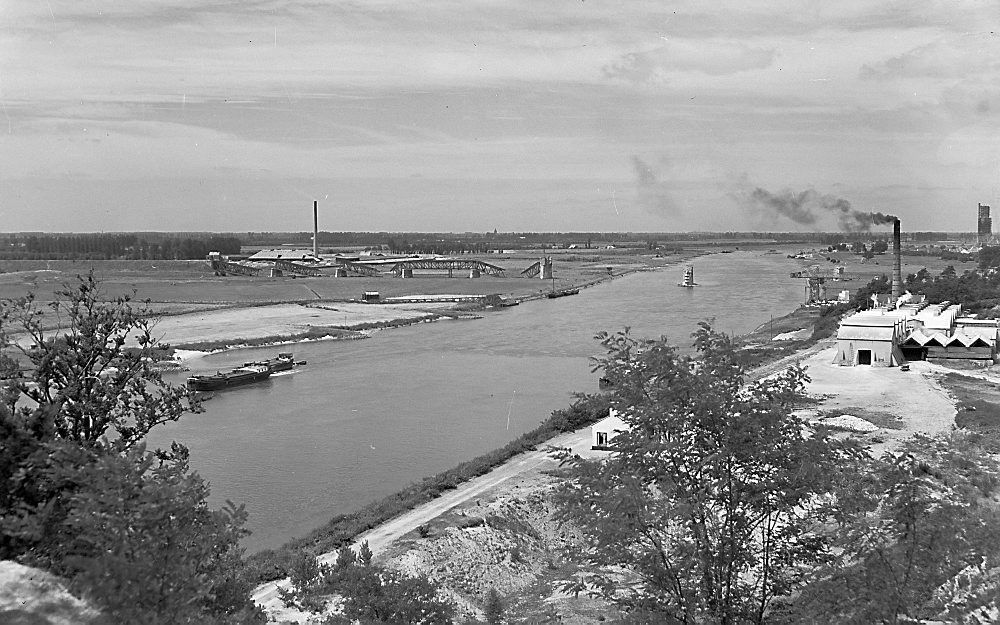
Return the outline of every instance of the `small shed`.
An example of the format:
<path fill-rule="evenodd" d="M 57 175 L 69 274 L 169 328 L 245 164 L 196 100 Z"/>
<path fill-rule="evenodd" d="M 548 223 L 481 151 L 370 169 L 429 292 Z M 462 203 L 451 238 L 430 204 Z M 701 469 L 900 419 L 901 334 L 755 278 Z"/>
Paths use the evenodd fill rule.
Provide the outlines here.
<path fill-rule="evenodd" d="M 592 449 L 601 450 L 608 450 L 610 442 L 621 432 L 627 431 L 629 427 L 618 415 L 612 407 L 609 411 L 609 416 L 592 425 Z"/>
<path fill-rule="evenodd" d="M 842 322 L 837 334 L 837 353 L 833 364 L 848 366 L 862 365 L 879 366 L 897 366 L 906 362 L 900 347 L 905 333 L 905 322 L 900 316 L 893 314 L 870 314 L 861 313 L 848 318 Z"/>

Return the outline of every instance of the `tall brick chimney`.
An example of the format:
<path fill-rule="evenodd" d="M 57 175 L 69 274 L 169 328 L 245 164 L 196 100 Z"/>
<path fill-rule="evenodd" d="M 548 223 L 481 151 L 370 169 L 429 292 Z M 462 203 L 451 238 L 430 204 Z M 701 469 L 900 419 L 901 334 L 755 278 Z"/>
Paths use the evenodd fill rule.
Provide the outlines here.
<path fill-rule="evenodd" d="M 891 294 L 892 300 L 895 302 L 901 297 L 902 293 L 901 261 L 901 234 L 900 221 L 898 218 L 893 221 L 893 265 Z"/>
<path fill-rule="evenodd" d="M 318 257 L 318 201 L 314 201 L 314 225 L 313 248 L 313 255 Z"/>

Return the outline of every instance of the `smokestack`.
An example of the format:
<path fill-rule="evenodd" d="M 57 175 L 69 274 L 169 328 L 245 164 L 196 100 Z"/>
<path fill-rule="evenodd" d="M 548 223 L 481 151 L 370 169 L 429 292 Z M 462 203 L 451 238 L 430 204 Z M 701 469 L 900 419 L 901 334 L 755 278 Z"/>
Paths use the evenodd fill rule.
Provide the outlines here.
<path fill-rule="evenodd" d="M 901 243 L 900 220 L 897 218 L 893 220 L 893 262 L 892 285 L 891 295 L 893 301 L 898 301 L 902 294 L 901 261 Z"/>
<path fill-rule="evenodd" d="M 313 248 L 313 252 L 314 256 L 318 257 L 318 201 L 314 201 L 314 225 Z"/>

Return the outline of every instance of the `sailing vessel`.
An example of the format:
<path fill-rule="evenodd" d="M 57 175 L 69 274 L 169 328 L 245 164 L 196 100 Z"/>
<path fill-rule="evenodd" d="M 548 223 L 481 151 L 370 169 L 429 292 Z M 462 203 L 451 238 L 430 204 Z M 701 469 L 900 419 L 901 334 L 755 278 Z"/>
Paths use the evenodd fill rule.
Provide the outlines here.
<path fill-rule="evenodd" d="M 687 265 L 685 268 L 682 279 L 678 286 L 690 288 L 698 285 L 694 280 L 694 272 L 693 265 Z"/>

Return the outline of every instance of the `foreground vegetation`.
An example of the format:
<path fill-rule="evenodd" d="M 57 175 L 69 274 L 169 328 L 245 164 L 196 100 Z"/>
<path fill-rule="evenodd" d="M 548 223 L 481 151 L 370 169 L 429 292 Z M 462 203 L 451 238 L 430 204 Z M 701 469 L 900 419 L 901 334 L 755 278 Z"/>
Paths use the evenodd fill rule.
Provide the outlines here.
<path fill-rule="evenodd" d="M 32 297 L 3 302 L 0 312 L 0 338 L 5 349 L 0 360 L 0 557 L 45 569 L 67 579 L 71 589 L 96 605 L 114 623 L 262 623 L 264 617 L 248 600 L 252 580 L 247 577 L 239 544 L 246 518 L 244 508 L 229 504 L 219 511 L 207 507 L 208 486 L 189 467 L 187 449 L 176 443 L 168 450 L 147 450 L 144 437 L 156 426 L 179 418 L 190 406 L 186 392 L 163 381 L 153 359 L 156 346 L 148 316 L 127 297 L 106 300 L 92 274 L 59 292 L 51 305 L 65 323 L 61 332 L 46 331 L 41 322 L 42 312 Z M 29 365 L 27 376 L 20 375 L 23 364 Z"/>
<path fill-rule="evenodd" d="M 584 529 L 587 545 L 575 555 L 587 572 L 563 583 L 563 591 L 596 593 L 620 608 L 630 623 L 903 623 L 931 619 L 970 623 L 993 622 L 1000 617 L 1000 513 L 997 506 L 1000 465 L 992 454 L 999 432 L 959 432 L 942 440 L 919 436 L 876 459 L 853 441 L 807 423 L 792 413 L 809 377 L 795 366 L 776 376 L 748 384 L 747 371 L 732 341 L 703 324 L 695 334 L 696 356 L 685 356 L 664 341 L 636 340 L 624 332 L 603 337 L 609 354 L 600 364 L 615 385 L 613 404 L 630 427 L 612 441 L 614 454 L 601 464 L 566 456 L 565 486 L 559 492 L 562 518 Z"/>

